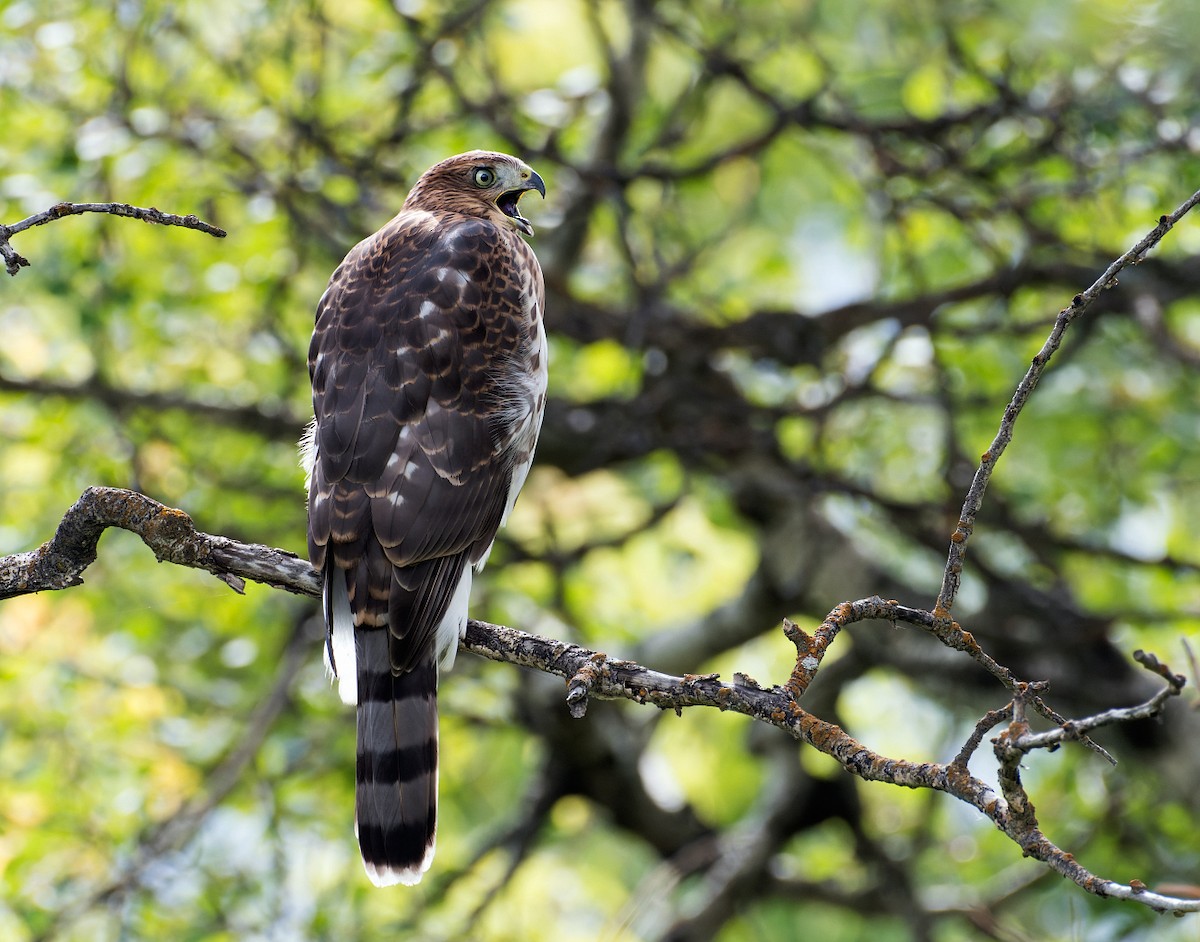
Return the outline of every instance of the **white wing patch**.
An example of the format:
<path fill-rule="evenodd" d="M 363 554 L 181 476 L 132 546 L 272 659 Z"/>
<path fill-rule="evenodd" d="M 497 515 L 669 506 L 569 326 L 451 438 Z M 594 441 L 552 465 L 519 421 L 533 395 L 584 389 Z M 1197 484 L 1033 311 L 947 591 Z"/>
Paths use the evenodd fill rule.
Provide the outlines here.
<path fill-rule="evenodd" d="M 468 562 L 463 568 L 459 581 L 445 614 L 437 629 L 436 645 L 441 668 L 447 670 L 453 667 L 459 642 L 465 635 L 468 616 L 468 606 L 474 571 Z"/>
<path fill-rule="evenodd" d="M 354 638 L 353 616 L 344 579 L 335 578 L 329 590 L 332 612 L 326 612 L 326 622 L 331 628 L 332 664 L 329 657 L 329 648 L 325 647 L 326 668 L 331 677 L 337 680 L 339 696 L 343 703 L 354 705 L 357 701 L 357 662 Z"/>

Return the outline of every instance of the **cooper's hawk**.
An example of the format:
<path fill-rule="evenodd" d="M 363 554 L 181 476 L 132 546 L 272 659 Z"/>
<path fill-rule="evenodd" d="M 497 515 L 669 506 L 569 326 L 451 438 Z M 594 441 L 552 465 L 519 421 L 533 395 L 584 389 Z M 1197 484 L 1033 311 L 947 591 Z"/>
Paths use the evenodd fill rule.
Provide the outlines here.
<path fill-rule="evenodd" d="M 472 572 L 481 569 L 529 471 L 543 415 L 547 377 L 543 277 L 535 256 L 521 236 L 534 230 L 518 211 L 518 200 L 527 190 L 546 195 L 542 178 L 524 163 L 505 154 L 475 151 L 440 161 L 419 178 L 396 217 L 348 253 L 319 302 L 309 356 L 315 418 L 304 447 L 308 482 L 308 544 L 311 561 L 323 574 L 327 658 L 344 702 L 357 702 L 356 829 L 366 871 L 376 885 L 415 884 L 430 865 L 434 851 L 437 802 L 437 662 L 450 666 L 465 628 Z"/>

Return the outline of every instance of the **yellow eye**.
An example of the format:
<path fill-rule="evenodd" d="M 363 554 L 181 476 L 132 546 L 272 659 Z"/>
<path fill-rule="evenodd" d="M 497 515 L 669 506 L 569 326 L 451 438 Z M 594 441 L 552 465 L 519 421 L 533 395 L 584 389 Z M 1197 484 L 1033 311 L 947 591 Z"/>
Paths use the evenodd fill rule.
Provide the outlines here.
<path fill-rule="evenodd" d="M 496 179 L 496 173 L 490 168 L 482 167 L 475 170 L 472 178 L 475 185 L 481 188 L 486 188 L 492 185 Z"/>

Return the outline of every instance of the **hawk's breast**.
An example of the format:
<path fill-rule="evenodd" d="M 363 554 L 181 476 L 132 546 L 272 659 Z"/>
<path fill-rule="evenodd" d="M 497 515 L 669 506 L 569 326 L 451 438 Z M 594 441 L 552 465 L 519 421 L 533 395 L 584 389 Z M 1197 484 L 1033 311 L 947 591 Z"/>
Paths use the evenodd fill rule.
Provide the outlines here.
<path fill-rule="evenodd" d="M 501 402 L 501 438 L 496 444 L 512 463 L 512 473 L 502 524 L 506 522 L 530 469 L 544 413 L 548 379 L 548 350 L 540 303 L 540 285 L 534 283 L 535 270 L 524 265 L 521 289 L 521 305 L 524 322 L 521 326 L 523 342 L 519 354 L 507 367 L 499 382 Z"/>

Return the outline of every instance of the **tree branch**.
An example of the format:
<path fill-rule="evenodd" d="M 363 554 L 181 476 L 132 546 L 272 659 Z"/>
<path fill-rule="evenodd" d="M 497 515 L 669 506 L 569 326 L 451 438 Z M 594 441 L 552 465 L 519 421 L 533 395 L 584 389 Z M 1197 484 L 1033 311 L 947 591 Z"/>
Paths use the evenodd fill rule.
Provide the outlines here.
<path fill-rule="evenodd" d="M 97 544 L 104 530 L 114 526 L 138 534 L 159 560 L 211 572 L 239 593 L 247 579 L 299 594 L 320 597 L 320 578 L 308 562 L 289 552 L 256 544 L 246 544 L 198 531 L 187 513 L 168 507 L 140 493 L 119 488 L 89 487 L 64 515 L 52 539 L 35 550 L 0 558 L 0 600 L 26 594 L 81 585 L 83 572 L 97 557 Z"/>
<path fill-rule="evenodd" d="M 838 605 L 812 635 L 787 622 L 783 629 L 797 647 L 797 659 L 785 684 L 766 687 L 740 672 L 727 684 L 716 674 L 673 676 L 573 644 L 531 635 L 511 628 L 471 619 L 461 648 L 494 660 L 521 665 L 568 680 L 567 703 L 573 715 L 583 716 L 589 698 L 628 699 L 681 713 L 685 707 L 704 706 L 739 713 L 776 728 L 836 759 L 846 770 L 864 780 L 944 792 L 975 808 L 1024 851 L 1095 895 L 1134 900 L 1160 912 L 1200 912 L 1200 900 L 1178 898 L 1152 892 L 1137 880 L 1125 885 L 1094 876 L 1040 832 L 1032 802 L 1020 782 L 1019 763 L 1034 748 L 1056 749 L 1065 740 L 1081 739 L 1086 729 L 1158 714 L 1186 682 L 1150 655 L 1137 654 L 1138 661 L 1165 681 L 1166 686 L 1141 705 L 1066 722 L 1042 704 L 1037 711 L 1054 718 L 1059 730 L 1031 733 L 1025 708 L 1042 703 L 1036 694 L 1044 685 L 1020 682 L 979 648 L 970 633 L 930 612 L 874 597 Z M 876 754 L 838 727 L 803 709 L 798 703 L 820 667 L 821 658 L 840 630 L 868 619 L 921 627 L 951 648 L 969 654 L 1014 693 L 1012 703 L 983 717 L 950 763 L 917 763 Z M 319 574 L 306 561 L 286 551 L 198 532 L 187 514 L 129 490 L 91 486 L 65 514 L 53 538 L 33 551 L 0 558 L 0 599 L 82 584 L 82 572 L 96 559 L 98 540 L 109 526 L 136 532 L 160 560 L 209 571 L 239 592 L 247 579 L 315 598 L 320 594 Z M 967 762 L 989 728 L 1009 717 L 1009 727 L 994 740 L 1001 794 L 968 772 Z"/>
<path fill-rule="evenodd" d="M 22 267 L 29 267 L 29 261 L 14 250 L 10 242 L 12 236 L 27 229 L 42 225 L 67 216 L 88 213 L 102 213 L 138 219 L 150 223 L 194 229 L 219 238 L 226 238 L 227 232 L 190 214 L 183 216 L 163 212 L 154 207 L 144 208 L 122 203 L 79 203 L 61 202 L 49 208 L 10 225 L 0 224 L 0 255 L 4 260 L 7 272 L 14 277 Z"/>
<path fill-rule="evenodd" d="M 1170 214 L 1160 216 L 1157 225 L 1133 247 L 1113 262 L 1089 288 L 1074 297 L 1070 305 L 1059 313 L 1050 334 L 1017 387 L 1003 415 L 998 431 L 991 444 L 983 454 L 963 504 L 957 526 L 951 538 L 942 584 L 934 609 L 935 615 L 940 619 L 948 619 L 960 585 L 965 553 L 986 488 L 996 465 L 1012 438 L 1016 421 L 1061 342 L 1067 329 L 1103 291 L 1117 285 L 1117 275 L 1128 266 L 1140 263 L 1148 251 L 1157 245 L 1179 220 L 1200 202 L 1199 190 Z"/>

